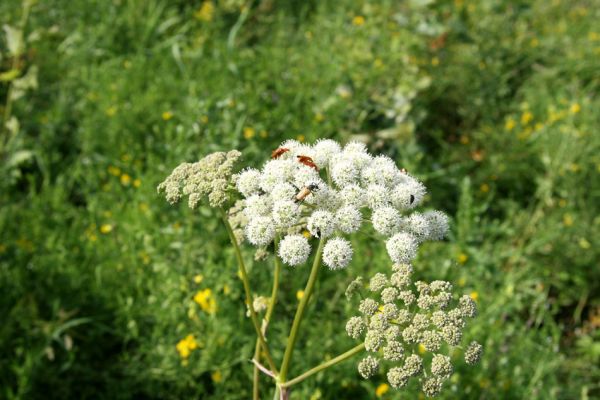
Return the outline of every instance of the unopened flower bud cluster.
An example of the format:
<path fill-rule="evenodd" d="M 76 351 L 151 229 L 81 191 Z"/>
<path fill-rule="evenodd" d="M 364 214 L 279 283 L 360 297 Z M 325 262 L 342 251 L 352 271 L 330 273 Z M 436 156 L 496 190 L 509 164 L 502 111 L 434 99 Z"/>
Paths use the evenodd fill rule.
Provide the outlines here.
<path fill-rule="evenodd" d="M 392 159 L 384 155 L 374 156 L 368 153 L 363 143 L 351 142 L 343 147 L 333 140 L 319 140 L 313 146 L 291 140 L 283 143 L 275 151 L 272 158 L 259 169 L 249 168 L 242 171 L 234 177 L 236 188 L 244 198 L 243 212 L 248 221 L 244 229 L 246 239 L 255 246 L 267 246 L 275 240 L 276 236 L 281 237 L 278 254 L 285 264 L 293 266 L 305 263 L 313 247 L 306 236 L 327 239 L 322 255 L 324 264 L 333 270 L 346 268 L 353 258 L 353 249 L 350 242 L 345 236 L 356 232 L 369 220 L 375 230 L 386 238 L 386 248 L 391 259 L 395 262 L 409 262 L 415 257 L 420 243 L 427 240 L 439 240 L 444 237 L 448 228 L 448 219 L 443 213 L 436 211 L 407 214 L 411 210 L 420 205 L 426 193 L 424 185 L 412 176 L 397 167 Z"/>
<path fill-rule="evenodd" d="M 207 197 L 210 207 L 220 207 L 224 205 L 229 197 L 230 185 L 234 167 L 241 154 L 238 150 L 233 150 L 228 152 L 219 152 L 213 153 L 194 163 L 184 163 L 175 168 L 169 176 L 157 188 L 159 193 L 164 192 L 166 198 L 169 203 L 174 204 L 178 202 L 184 195 L 188 197 L 188 204 L 190 208 L 195 209 L 203 198 Z"/>
<path fill-rule="evenodd" d="M 361 376 L 368 378 L 376 374 L 382 365 L 386 365 L 386 376 L 390 386 L 397 389 L 405 387 L 411 378 L 418 379 L 426 396 L 433 397 L 441 391 L 444 383 L 454 373 L 450 355 L 452 348 L 460 345 L 466 322 L 477 315 L 476 304 L 468 295 L 455 299 L 452 293 L 452 285 L 445 281 L 435 281 L 428 283 L 420 281 L 413 282 L 412 275 L 413 271 L 411 264 L 394 264 L 391 275 L 377 273 L 369 280 L 368 293 L 360 302 L 358 308 L 360 315 L 351 317 L 346 324 L 346 331 L 349 336 L 363 341 L 368 355 L 359 362 L 358 369 Z M 470 365 L 478 363 L 482 353 L 482 346 L 476 342 L 471 342 L 464 352 L 465 361 Z M 354 281 L 346 293 L 350 296 L 358 290 L 357 285 Z"/>

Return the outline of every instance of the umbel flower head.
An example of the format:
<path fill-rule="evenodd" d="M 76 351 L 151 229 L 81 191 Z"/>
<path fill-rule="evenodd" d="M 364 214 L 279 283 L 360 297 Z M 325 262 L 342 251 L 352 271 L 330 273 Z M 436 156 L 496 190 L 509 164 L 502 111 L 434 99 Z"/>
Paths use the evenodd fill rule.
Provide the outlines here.
<path fill-rule="evenodd" d="M 174 204 L 178 202 L 184 195 L 188 196 L 188 203 L 190 208 L 195 209 L 203 198 L 207 196 L 210 207 L 221 207 L 228 199 L 228 193 L 234 165 L 241 155 L 239 151 L 233 150 L 228 152 L 219 152 L 213 153 L 194 163 L 184 163 L 175 168 L 165 181 L 158 185 L 157 189 L 159 193 L 164 192 L 166 198 L 169 203 Z"/>
<path fill-rule="evenodd" d="M 412 278 L 412 267 L 408 264 L 394 264 L 391 275 L 377 273 L 370 279 L 368 290 L 364 290 L 364 297 L 358 308 L 359 314 L 350 318 L 346 326 L 346 331 L 351 338 L 362 340 L 368 353 L 358 365 L 359 374 L 365 378 L 372 376 L 379 368 L 387 368 L 386 376 L 390 386 L 397 389 L 405 387 L 411 379 L 419 380 L 423 392 L 430 397 L 437 395 L 442 389 L 445 381 L 449 379 L 454 371 L 450 355 L 453 348 L 460 345 L 463 333 L 467 320 L 475 317 L 477 313 L 475 302 L 468 296 L 457 298 L 452 294 L 452 285 L 445 281 L 435 281 L 428 283 L 420 281 L 414 282 Z M 472 365 L 478 363 L 482 353 L 482 346 L 476 342 L 471 342 L 464 352 L 465 361 Z M 353 283 L 352 293 L 360 289 Z"/>
<path fill-rule="evenodd" d="M 396 166 L 393 160 L 383 155 L 370 155 L 363 143 L 352 142 L 342 146 L 333 140 L 325 139 L 310 145 L 291 140 L 283 142 L 261 168 L 248 168 L 233 176 L 236 188 L 243 198 L 241 206 L 247 226 L 244 230 L 246 238 L 252 245 L 266 247 L 278 237 L 286 246 L 286 251 L 277 251 L 281 259 L 288 264 L 306 261 L 310 254 L 306 254 L 306 249 L 317 248 L 295 236 L 304 233 L 313 238 L 326 241 L 322 261 L 332 270 L 347 268 L 352 259 L 353 249 L 346 236 L 357 232 L 366 224 L 371 223 L 374 230 L 384 238 L 389 256 L 395 262 L 409 262 L 416 256 L 419 245 L 426 240 L 442 240 L 448 230 L 448 218 L 440 211 L 410 214 L 411 210 L 420 205 L 426 193 L 425 186 L 415 178 Z M 301 246 L 296 253 L 292 252 L 291 244 Z M 294 235 L 294 239 L 285 240 L 288 235 Z"/>

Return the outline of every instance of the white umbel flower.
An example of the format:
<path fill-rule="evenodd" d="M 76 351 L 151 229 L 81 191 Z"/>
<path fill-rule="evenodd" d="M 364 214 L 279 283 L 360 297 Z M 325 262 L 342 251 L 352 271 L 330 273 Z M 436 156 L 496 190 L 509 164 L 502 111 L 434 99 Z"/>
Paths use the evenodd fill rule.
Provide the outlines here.
<path fill-rule="evenodd" d="M 294 185 L 300 189 L 309 185 L 316 182 L 320 183 L 321 179 L 318 172 L 314 169 L 310 167 L 300 164 L 296 169 L 293 176 L 293 181 Z M 323 186 L 322 184 L 319 186 Z"/>
<path fill-rule="evenodd" d="M 390 198 L 389 190 L 385 186 L 378 184 L 370 184 L 366 189 L 366 197 L 368 206 L 373 210 L 377 208 L 387 206 L 389 203 L 389 196 Z"/>
<path fill-rule="evenodd" d="M 295 198 L 297 190 L 293 185 L 287 182 L 282 182 L 284 183 L 279 183 L 274 186 L 271 192 L 271 197 L 274 202 L 285 200 L 291 200 Z"/>
<path fill-rule="evenodd" d="M 374 158 L 361 172 L 361 179 L 365 185 L 374 184 L 380 184 L 389 187 L 395 186 L 400 180 L 400 172 L 396 166 L 395 162 L 390 158 L 383 155 L 381 155 Z"/>
<path fill-rule="evenodd" d="M 391 200 L 393 205 L 400 210 L 412 209 L 420 204 L 426 194 L 426 189 L 424 185 L 414 178 L 406 174 L 402 174 L 402 181 L 391 190 Z"/>
<path fill-rule="evenodd" d="M 403 220 L 404 229 L 411 233 L 421 242 L 429 239 L 430 235 L 430 224 L 428 219 L 422 214 L 418 212 L 415 212 Z"/>
<path fill-rule="evenodd" d="M 292 266 L 299 265 L 305 263 L 308 258 L 311 249 L 310 245 L 305 237 L 301 235 L 288 235 L 279 243 L 279 256 L 285 264 Z"/>
<path fill-rule="evenodd" d="M 245 229 L 245 234 L 248 241 L 254 245 L 259 246 L 264 246 L 268 244 L 272 241 L 275 236 L 276 232 L 274 222 L 270 217 L 258 216 L 258 217 L 251 219 Z"/>
<path fill-rule="evenodd" d="M 248 168 L 239 173 L 237 177 L 236 187 L 239 192 L 245 197 L 249 197 L 249 196 L 258 192 L 260 188 L 259 183 L 260 175 L 260 171 L 253 168 Z"/>
<path fill-rule="evenodd" d="M 360 169 L 353 163 L 351 159 L 343 157 L 338 157 L 335 161 L 331 167 L 331 176 L 333 180 L 339 187 L 343 187 L 357 182 L 359 175 Z"/>
<path fill-rule="evenodd" d="M 349 241 L 340 237 L 331 239 L 325 244 L 323 252 L 323 261 L 331 270 L 343 269 L 350 263 L 353 254 L 353 250 Z"/>
<path fill-rule="evenodd" d="M 440 211 L 429 211 L 423 214 L 423 215 L 427 220 L 429 224 L 429 235 L 428 240 L 441 240 L 445 238 L 447 234 L 449 227 L 449 220 L 447 215 Z"/>
<path fill-rule="evenodd" d="M 338 229 L 347 234 L 353 233 L 357 231 L 360 227 L 362 223 L 362 216 L 359 210 L 352 206 L 346 206 L 341 208 L 336 212 L 335 216 Z"/>
<path fill-rule="evenodd" d="M 294 172 L 295 166 L 293 160 L 276 159 L 268 161 L 264 166 L 261 173 L 259 185 L 262 190 L 268 193 L 270 193 L 273 188 L 276 184 L 285 182 L 289 180 Z"/>
<path fill-rule="evenodd" d="M 415 237 L 411 233 L 400 232 L 391 237 L 386 243 L 386 248 L 392 261 L 396 263 L 409 263 L 416 255 L 418 247 L 418 243 Z"/>
<path fill-rule="evenodd" d="M 316 210 L 309 218 L 307 224 L 307 228 L 311 235 L 318 238 L 324 238 L 328 237 L 332 235 L 335 229 L 335 220 L 334 216 L 331 212 L 324 210 Z"/>
<path fill-rule="evenodd" d="M 356 184 L 345 186 L 341 192 L 341 196 L 346 204 L 353 206 L 357 208 L 362 208 L 366 203 L 366 191 Z"/>
<path fill-rule="evenodd" d="M 318 140 L 313 147 L 314 152 L 313 155 L 313 159 L 319 168 L 323 168 L 329 166 L 330 161 L 333 157 L 341 152 L 341 147 L 336 141 L 329 139 L 325 139 L 323 140 Z"/>
<path fill-rule="evenodd" d="M 298 204 L 292 200 L 282 200 L 274 203 L 273 208 L 273 219 L 277 227 L 283 228 L 287 228 L 292 226 L 298 222 L 300 213 L 300 208 Z"/>
<path fill-rule="evenodd" d="M 379 208 L 374 211 L 371 218 L 374 229 L 379 233 L 386 236 L 389 236 L 395 233 L 399 230 L 401 219 L 400 213 L 394 208 L 389 206 Z"/>
<path fill-rule="evenodd" d="M 245 200 L 245 204 L 244 213 L 248 219 L 252 219 L 259 216 L 266 216 L 271 213 L 273 204 L 271 199 L 269 196 L 263 195 L 254 194 L 249 197 Z"/>

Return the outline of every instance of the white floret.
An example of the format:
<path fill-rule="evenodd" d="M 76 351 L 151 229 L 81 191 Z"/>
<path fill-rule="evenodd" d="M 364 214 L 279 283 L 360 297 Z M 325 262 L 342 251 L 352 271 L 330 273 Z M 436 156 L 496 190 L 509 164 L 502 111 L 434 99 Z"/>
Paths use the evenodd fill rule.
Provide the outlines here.
<path fill-rule="evenodd" d="M 361 178 L 364 185 L 375 184 L 380 184 L 388 187 L 392 187 L 399 183 L 400 179 L 400 172 L 392 159 L 383 155 L 375 157 L 367 166 L 366 164 L 361 173 Z"/>
<path fill-rule="evenodd" d="M 270 214 L 272 210 L 273 203 L 270 197 L 266 195 L 262 195 L 254 194 L 244 200 L 244 213 L 247 218 L 251 219 L 260 216 L 265 216 Z"/>
<path fill-rule="evenodd" d="M 323 140 L 318 140 L 315 144 L 313 148 L 314 152 L 313 159 L 319 168 L 324 168 L 330 165 L 330 161 L 333 157 L 341 152 L 341 147 L 336 141 L 329 139 L 325 139 Z"/>
<path fill-rule="evenodd" d="M 293 177 L 293 184 L 300 189 L 312 183 L 321 181 L 320 175 L 315 169 L 302 164 L 299 164 L 296 168 Z"/>
<path fill-rule="evenodd" d="M 300 214 L 300 207 L 295 201 L 291 200 L 279 200 L 281 201 L 274 202 L 272 215 L 276 226 L 280 228 L 287 228 L 292 226 L 298 222 Z"/>
<path fill-rule="evenodd" d="M 346 206 L 341 208 L 337 211 L 335 216 L 337 228 L 344 233 L 348 234 L 356 232 L 360 227 L 362 223 L 362 216 L 359 210 L 353 206 Z"/>
<path fill-rule="evenodd" d="M 258 192 L 260 188 L 259 184 L 259 180 L 261 173 L 257 170 L 253 168 L 248 168 L 239 173 L 237 177 L 236 187 L 239 192 L 245 197 L 249 197 L 249 196 Z"/>
<path fill-rule="evenodd" d="M 387 207 L 376 208 L 373 213 L 371 218 L 374 229 L 379 233 L 386 236 L 390 236 L 398 231 L 400 227 L 401 217 L 399 212 L 395 208 L 387 206 Z"/>
<path fill-rule="evenodd" d="M 323 250 L 323 261 L 331 270 L 343 269 L 350 263 L 353 254 L 353 250 L 349 241 L 342 238 L 333 238 L 326 243 Z"/>
<path fill-rule="evenodd" d="M 295 170 L 295 165 L 293 160 L 279 159 L 275 159 L 267 162 L 263 167 L 260 178 L 259 184 L 261 189 L 266 192 L 270 192 L 276 184 L 285 182 L 290 180 Z"/>
<path fill-rule="evenodd" d="M 403 210 L 412 209 L 420 204 L 426 194 L 426 189 L 424 185 L 409 175 L 403 174 L 402 177 L 402 181 L 392 189 L 391 196 L 392 203 L 397 209 Z"/>
<path fill-rule="evenodd" d="M 389 190 L 385 186 L 378 184 L 371 184 L 365 190 L 367 202 L 368 206 L 373 210 L 381 207 L 387 206 L 389 203 L 389 196 L 390 198 Z"/>
<path fill-rule="evenodd" d="M 448 232 L 449 228 L 449 219 L 447 215 L 440 211 L 429 211 L 423 214 L 429 223 L 429 235 L 428 240 L 441 240 L 445 238 Z"/>
<path fill-rule="evenodd" d="M 274 239 L 276 232 L 274 222 L 270 217 L 260 216 L 250 220 L 248 224 L 245 229 L 245 235 L 249 242 L 257 246 L 264 246 L 270 243 Z"/>
<path fill-rule="evenodd" d="M 418 247 L 418 241 L 412 234 L 404 232 L 400 232 L 391 237 L 386 243 L 386 248 L 391 260 L 395 263 L 409 263 L 416 255 Z"/>
<path fill-rule="evenodd" d="M 283 200 L 291 200 L 295 198 L 297 190 L 293 185 L 287 182 L 282 182 L 284 183 L 279 183 L 274 186 L 271 192 L 271 197 L 275 202 Z"/>
<path fill-rule="evenodd" d="M 361 208 L 365 205 L 367 200 L 366 191 L 356 184 L 352 184 L 347 186 L 341 190 L 341 195 L 346 205 L 350 205 L 357 208 Z"/>
<path fill-rule="evenodd" d="M 307 224 L 307 228 L 311 235 L 318 238 L 325 238 L 331 236 L 335 230 L 335 220 L 334 216 L 331 212 L 324 210 L 316 210 L 309 218 Z"/>
<path fill-rule="evenodd" d="M 430 236 L 430 225 L 429 221 L 422 213 L 415 212 L 406 218 L 402 221 L 403 229 L 411 233 L 421 242 L 427 240 Z"/>
<path fill-rule="evenodd" d="M 332 163 L 331 170 L 331 176 L 336 185 L 343 188 L 344 187 L 351 184 L 356 183 L 359 177 L 360 169 L 351 159 L 343 157 L 339 157 Z"/>
<path fill-rule="evenodd" d="M 279 256 L 285 264 L 292 266 L 300 265 L 306 262 L 310 253 L 311 249 L 310 245 L 305 237 L 301 235 L 287 235 L 279 244 Z"/>

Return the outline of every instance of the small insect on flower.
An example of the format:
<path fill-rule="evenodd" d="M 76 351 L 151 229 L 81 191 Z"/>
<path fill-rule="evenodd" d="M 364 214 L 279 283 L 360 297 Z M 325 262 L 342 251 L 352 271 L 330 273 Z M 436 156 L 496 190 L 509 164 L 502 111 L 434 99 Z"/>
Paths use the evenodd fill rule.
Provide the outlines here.
<path fill-rule="evenodd" d="M 317 171 L 319 171 L 319 169 L 317 165 L 316 165 L 311 157 L 302 155 L 298 155 L 297 158 L 300 163 L 305 165 L 316 170 Z"/>
<path fill-rule="evenodd" d="M 276 159 L 280 157 L 285 153 L 291 150 L 288 148 L 287 148 L 280 147 L 272 151 L 271 155 L 271 159 Z"/>
<path fill-rule="evenodd" d="M 313 192 L 314 192 L 320 189 L 317 183 L 311 183 L 299 190 L 295 197 L 295 202 L 298 202 L 297 203 L 302 201 L 309 195 Z"/>

